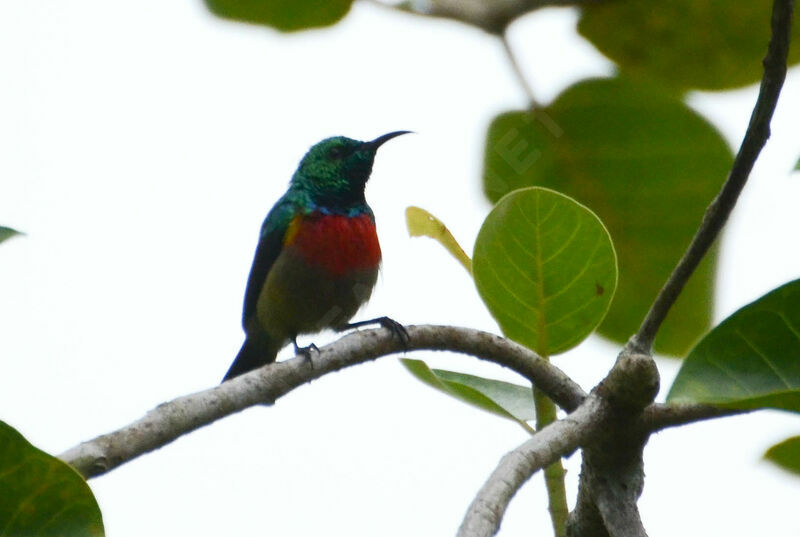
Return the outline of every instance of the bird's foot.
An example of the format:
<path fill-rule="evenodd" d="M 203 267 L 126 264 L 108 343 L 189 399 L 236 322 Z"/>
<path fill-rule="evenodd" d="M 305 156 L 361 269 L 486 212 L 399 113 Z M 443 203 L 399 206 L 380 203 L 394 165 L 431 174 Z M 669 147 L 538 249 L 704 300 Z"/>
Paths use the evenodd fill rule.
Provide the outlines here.
<path fill-rule="evenodd" d="M 303 347 L 298 346 L 296 338 L 292 338 L 292 344 L 293 342 L 295 352 L 298 356 L 302 356 L 311 366 L 313 369 L 313 362 L 311 356 L 313 352 L 319 353 L 320 352 L 317 346 L 313 342 L 307 346 Z"/>
<path fill-rule="evenodd" d="M 384 328 L 387 328 L 392 334 L 392 336 L 397 338 L 406 350 L 410 339 L 407 329 L 402 324 L 386 316 L 378 318 L 346 324 L 342 329 L 350 329 L 373 324 L 378 324 Z"/>

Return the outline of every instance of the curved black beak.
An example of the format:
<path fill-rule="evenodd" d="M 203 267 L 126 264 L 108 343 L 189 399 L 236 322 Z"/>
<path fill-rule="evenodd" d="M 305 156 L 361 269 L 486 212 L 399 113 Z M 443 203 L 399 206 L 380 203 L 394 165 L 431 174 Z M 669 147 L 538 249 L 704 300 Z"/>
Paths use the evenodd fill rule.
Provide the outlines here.
<path fill-rule="evenodd" d="M 380 146 L 389 140 L 398 136 L 405 134 L 411 133 L 414 131 L 407 131 L 403 130 L 401 131 L 396 131 L 388 133 L 378 137 L 371 141 L 365 142 L 365 146 L 366 145 L 370 146 L 373 150 L 377 150 Z"/>

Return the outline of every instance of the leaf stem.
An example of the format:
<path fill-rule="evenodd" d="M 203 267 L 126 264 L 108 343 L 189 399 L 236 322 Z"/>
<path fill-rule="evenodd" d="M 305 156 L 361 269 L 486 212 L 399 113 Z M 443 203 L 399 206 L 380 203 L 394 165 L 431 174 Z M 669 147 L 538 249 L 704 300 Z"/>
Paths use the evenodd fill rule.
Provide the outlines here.
<path fill-rule="evenodd" d="M 517 421 L 517 422 L 526 432 L 532 436 L 536 433 L 536 430 L 532 427 L 526 422 L 521 420 Z"/>
<path fill-rule="evenodd" d="M 566 495 L 565 482 L 565 471 L 560 458 L 544 469 L 544 476 L 548 497 L 548 507 L 555 536 L 562 537 L 566 536 L 566 523 L 569 512 Z M 534 386 L 533 391 L 534 403 L 536 410 L 536 428 L 539 432 L 546 426 L 556 421 L 556 406 L 543 392 Z"/>
<path fill-rule="evenodd" d="M 508 31 L 507 27 L 500 37 L 501 42 L 505 53 L 508 59 L 513 72 L 528 101 L 528 107 L 533 110 L 541 108 L 541 106 L 536 99 L 534 93 L 530 84 L 523 73 L 519 63 L 508 39 Z"/>

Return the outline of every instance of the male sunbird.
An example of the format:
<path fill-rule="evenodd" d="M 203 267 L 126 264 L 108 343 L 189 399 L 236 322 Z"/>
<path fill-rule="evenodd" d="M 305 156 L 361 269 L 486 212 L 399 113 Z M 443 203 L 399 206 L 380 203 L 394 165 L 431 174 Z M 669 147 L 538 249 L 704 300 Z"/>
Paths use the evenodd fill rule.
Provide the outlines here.
<path fill-rule="evenodd" d="M 349 324 L 350 320 L 370 296 L 377 279 L 381 255 L 373 213 L 365 199 L 365 185 L 370 176 L 377 149 L 387 141 L 410 131 L 395 131 L 366 142 L 339 136 L 325 139 L 313 146 L 302 159 L 290 182 L 288 189 L 269 212 L 262 226 L 244 297 L 243 325 L 246 338 L 224 381 L 274 361 L 279 350 L 291 341 L 297 353 L 309 354 L 314 345 L 304 348 L 297 347 L 297 334 L 318 332 L 327 328 L 344 329 L 371 323 L 381 323 L 402 338 L 407 337 L 402 326 L 387 317 Z"/>

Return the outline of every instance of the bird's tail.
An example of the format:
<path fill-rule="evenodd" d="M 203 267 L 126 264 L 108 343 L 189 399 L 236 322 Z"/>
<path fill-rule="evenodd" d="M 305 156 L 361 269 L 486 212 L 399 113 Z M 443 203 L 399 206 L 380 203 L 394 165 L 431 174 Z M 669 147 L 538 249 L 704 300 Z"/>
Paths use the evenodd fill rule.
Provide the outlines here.
<path fill-rule="evenodd" d="M 260 334 L 254 337 L 248 336 L 242 345 L 234 361 L 222 380 L 223 382 L 267 364 L 275 361 L 278 352 L 283 345 L 282 342 L 277 342 L 265 334 Z"/>

